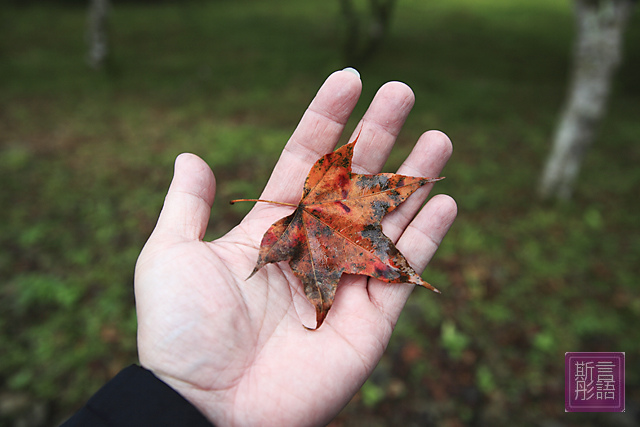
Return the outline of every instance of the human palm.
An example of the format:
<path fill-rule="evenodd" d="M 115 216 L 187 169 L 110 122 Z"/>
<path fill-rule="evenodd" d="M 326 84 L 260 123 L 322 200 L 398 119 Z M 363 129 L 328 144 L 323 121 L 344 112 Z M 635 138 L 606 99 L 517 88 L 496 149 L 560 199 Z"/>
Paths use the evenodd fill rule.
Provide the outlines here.
<path fill-rule="evenodd" d="M 202 242 L 215 193 L 215 179 L 209 167 L 198 157 L 184 153 L 176 161 L 175 174 L 156 228 L 138 259 L 135 286 L 139 326 L 138 337 L 140 363 L 187 398 L 217 425 L 320 425 L 330 420 L 354 395 L 379 361 L 413 285 L 384 283 L 363 276 L 343 275 L 332 309 L 321 328 L 312 332 L 301 325 L 315 326 L 315 309 L 306 300 L 300 283 L 286 263 L 270 264 L 246 281 L 255 264 L 262 235 L 274 221 L 290 213 L 292 208 L 260 203 L 228 234 L 214 242 Z M 284 150 L 261 198 L 297 204 L 307 172 L 318 158 L 333 149 L 359 96 L 361 84 L 357 75 L 343 70 L 329 77 L 310 106 Z M 455 203 L 448 196 L 436 196 L 416 215 L 429 190 L 426 185 L 382 221 L 383 229 L 418 272 L 424 269 L 456 215 Z M 354 154 L 353 170 L 357 173 L 376 173 L 381 169 L 414 100 L 410 88 L 397 82 L 382 86 L 363 119 L 362 132 Z M 398 173 L 417 176 L 437 176 L 452 152 L 448 138 L 439 132 L 424 133 Z"/>

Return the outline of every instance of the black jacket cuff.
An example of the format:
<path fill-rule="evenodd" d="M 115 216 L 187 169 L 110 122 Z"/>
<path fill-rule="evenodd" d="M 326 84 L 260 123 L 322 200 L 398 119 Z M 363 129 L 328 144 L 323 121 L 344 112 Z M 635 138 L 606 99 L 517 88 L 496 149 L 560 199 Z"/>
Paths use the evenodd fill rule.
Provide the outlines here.
<path fill-rule="evenodd" d="M 135 365 L 123 369 L 119 374 L 106 384 L 75 414 L 60 427 L 68 427 L 90 426 L 101 427 L 126 427 L 131 426 L 142 427 L 146 426 L 163 427 L 183 426 L 188 427 L 212 427 L 211 423 L 190 403 L 168 385 L 159 379 L 150 371 Z"/>

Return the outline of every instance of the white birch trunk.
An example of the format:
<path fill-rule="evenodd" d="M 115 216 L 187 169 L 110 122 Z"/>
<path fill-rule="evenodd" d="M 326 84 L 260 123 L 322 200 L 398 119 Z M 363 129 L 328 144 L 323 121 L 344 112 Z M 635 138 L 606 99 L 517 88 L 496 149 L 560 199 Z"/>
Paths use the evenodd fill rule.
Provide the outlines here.
<path fill-rule="evenodd" d="M 605 108 L 610 91 L 612 77 L 621 59 L 623 33 L 632 10 L 634 0 L 574 0 L 577 29 L 577 35 L 574 47 L 572 76 L 566 103 L 554 136 L 552 149 L 546 163 L 538 191 L 543 198 L 556 197 L 562 199 L 569 199 L 585 153 L 595 137 L 598 124 L 606 112 Z"/>
<path fill-rule="evenodd" d="M 109 0 L 90 0 L 88 18 L 87 38 L 89 46 L 88 58 L 88 62 L 91 68 L 98 70 L 104 67 L 108 54 L 107 18 L 109 9 Z"/>

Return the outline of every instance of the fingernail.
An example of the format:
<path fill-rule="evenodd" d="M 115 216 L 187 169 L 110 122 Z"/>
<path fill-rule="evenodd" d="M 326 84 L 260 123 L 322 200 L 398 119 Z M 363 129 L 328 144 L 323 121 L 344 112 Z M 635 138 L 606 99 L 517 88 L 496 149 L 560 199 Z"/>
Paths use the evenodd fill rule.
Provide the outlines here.
<path fill-rule="evenodd" d="M 360 74 L 356 69 L 351 67 L 346 67 L 348 68 L 345 68 L 341 71 L 345 71 L 350 72 L 354 74 L 359 78 L 360 78 Z"/>

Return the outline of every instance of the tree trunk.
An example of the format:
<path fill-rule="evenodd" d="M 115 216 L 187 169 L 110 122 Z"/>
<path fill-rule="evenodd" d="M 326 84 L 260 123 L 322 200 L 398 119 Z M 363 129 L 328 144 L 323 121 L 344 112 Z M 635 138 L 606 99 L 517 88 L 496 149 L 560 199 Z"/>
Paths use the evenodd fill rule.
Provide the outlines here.
<path fill-rule="evenodd" d="M 604 115 L 613 74 L 620 62 L 622 49 L 622 36 L 633 7 L 633 0 L 574 0 L 577 34 L 573 54 L 573 71 L 566 102 L 554 137 L 552 149 L 546 163 L 539 188 L 540 197 L 549 198 L 569 199 L 584 155 L 595 137 L 598 124 Z"/>
<path fill-rule="evenodd" d="M 109 8 L 109 0 L 90 0 L 88 18 L 87 38 L 89 46 L 88 59 L 88 63 L 92 69 L 99 70 L 104 67 L 108 54 L 107 19 Z"/>
<path fill-rule="evenodd" d="M 368 42 L 362 54 L 363 59 L 367 59 L 376 52 L 384 39 L 387 35 L 393 10 L 396 2 L 396 0 L 370 0 L 370 11 L 372 18 L 369 26 L 368 37 Z"/>
<path fill-rule="evenodd" d="M 352 0 L 340 0 L 341 11 L 346 23 L 345 57 L 348 65 L 357 66 L 371 58 L 377 50 L 387 34 L 396 0 L 369 0 L 369 20 L 368 30 L 363 34 L 361 31 L 360 18 L 357 9 Z"/>
<path fill-rule="evenodd" d="M 341 11 L 346 23 L 346 32 L 344 50 L 345 59 L 349 65 L 356 66 L 355 59 L 357 56 L 359 40 L 359 21 L 357 13 L 353 4 L 352 0 L 340 0 Z"/>

